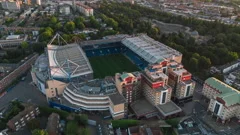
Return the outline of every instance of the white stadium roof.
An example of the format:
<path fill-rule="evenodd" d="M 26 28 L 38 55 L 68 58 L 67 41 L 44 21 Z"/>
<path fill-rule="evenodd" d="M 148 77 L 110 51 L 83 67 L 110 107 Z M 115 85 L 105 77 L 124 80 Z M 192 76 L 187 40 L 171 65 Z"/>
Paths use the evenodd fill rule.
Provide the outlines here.
<path fill-rule="evenodd" d="M 64 46 L 60 46 L 54 45 L 49 44 L 47 47 L 49 62 L 49 64 L 51 75 L 54 78 L 72 78 L 84 75 L 91 73 L 93 73 L 93 71 L 89 62 L 85 54 L 81 48 L 76 44 L 68 44 Z"/>
<path fill-rule="evenodd" d="M 166 59 L 171 59 L 175 57 L 173 56 L 178 56 L 182 55 L 181 53 L 151 38 L 144 34 L 142 34 L 135 37 L 131 37 L 123 39 L 122 42 L 122 43 L 130 49 L 148 62 L 153 64 L 156 63 L 161 62 Z"/>

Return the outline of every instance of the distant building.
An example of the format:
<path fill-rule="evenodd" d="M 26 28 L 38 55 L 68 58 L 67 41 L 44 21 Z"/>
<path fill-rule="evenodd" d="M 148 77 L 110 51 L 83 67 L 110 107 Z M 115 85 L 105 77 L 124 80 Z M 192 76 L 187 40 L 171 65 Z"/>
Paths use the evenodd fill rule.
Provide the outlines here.
<path fill-rule="evenodd" d="M 60 135 L 59 129 L 59 125 L 60 117 L 57 113 L 52 113 L 48 118 L 48 120 L 46 130 L 48 133 L 48 135 Z"/>
<path fill-rule="evenodd" d="M 234 70 L 238 68 L 240 65 L 240 60 L 236 60 L 236 61 L 230 63 L 224 64 L 226 65 L 221 66 L 218 68 L 221 72 L 222 73 L 224 74 Z"/>
<path fill-rule="evenodd" d="M 213 78 L 209 78 L 205 81 L 203 89 L 203 95 L 207 100 L 209 102 L 208 111 L 211 112 L 212 115 L 217 117 L 216 121 L 219 121 L 223 123 L 228 122 L 234 117 L 240 119 L 240 92 L 236 89 L 235 89 L 221 81 L 216 79 L 216 78 L 211 77 Z"/>
<path fill-rule="evenodd" d="M 24 104 L 25 109 L 21 112 L 18 113 L 18 114 L 8 121 L 7 126 L 12 130 L 17 131 L 21 128 L 24 127 L 29 120 L 33 119 L 40 114 L 39 108 L 33 105 Z"/>
<path fill-rule="evenodd" d="M 19 1 L 2 1 L 1 4 L 3 9 L 11 11 L 19 11 L 20 9 L 20 5 Z"/>
<path fill-rule="evenodd" d="M 116 129 L 116 135 L 164 135 L 161 130 L 160 127 L 148 127 L 144 125 L 143 126 L 139 126 L 129 127 L 129 128 L 125 130 L 121 130 L 120 128 Z"/>
<path fill-rule="evenodd" d="M 238 89 L 240 89 L 240 69 L 237 70 L 232 72 L 227 76 L 224 78 L 224 82 L 227 83 L 227 84 L 232 86 Z"/>
<path fill-rule="evenodd" d="M 11 35 L 7 37 L 6 40 L 0 40 L 0 48 L 4 50 L 13 49 L 15 49 L 20 46 L 22 42 L 27 41 L 28 35 L 20 35 L 22 36 L 18 35 Z"/>
<path fill-rule="evenodd" d="M 78 11 L 86 16 L 93 16 L 93 8 L 90 7 L 79 2 L 77 3 L 76 4 L 76 8 Z"/>
<path fill-rule="evenodd" d="M 59 13 L 65 15 L 69 15 L 71 12 L 70 6 L 66 5 L 63 5 L 59 7 Z"/>

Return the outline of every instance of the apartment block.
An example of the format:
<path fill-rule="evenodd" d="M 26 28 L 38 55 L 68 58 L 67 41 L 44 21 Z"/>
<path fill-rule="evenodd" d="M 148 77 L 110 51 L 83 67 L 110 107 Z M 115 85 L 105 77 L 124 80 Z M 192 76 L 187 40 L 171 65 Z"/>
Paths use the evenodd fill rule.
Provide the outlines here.
<path fill-rule="evenodd" d="M 236 89 L 235 89 L 221 81 L 217 79 L 212 77 L 213 78 L 209 78 L 205 81 L 203 89 L 203 95 L 209 102 L 208 111 L 212 113 L 211 114 L 217 118 L 216 121 L 221 122 L 223 123 L 228 122 L 234 117 L 240 119 L 240 92 Z"/>
<path fill-rule="evenodd" d="M 79 2 L 77 3 L 76 4 L 76 8 L 78 11 L 86 16 L 93 16 L 93 9 L 90 7 Z"/>
<path fill-rule="evenodd" d="M 120 94 L 122 94 L 126 100 L 128 104 L 129 104 L 140 99 L 142 97 L 141 82 L 141 73 L 139 72 L 134 72 L 132 73 L 125 73 L 119 74 L 118 72 L 115 76 L 115 80 L 116 86 Z"/>
<path fill-rule="evenodd" d="M 11 129 L 15 131 L 17 131 L 21 128 L 25 126 L 27 122 L 28 121 L 32 119 L 33 119 L 40 114 L 39 108 L 33 105 L 25 104 L 24 105 L 25 109 L 21 112 L 19 113 L 10 120 L 8 121 L 7 126 Z"/>
<path fill-rule="evenodd" d="M 195 82 L 192 80 L 191 79 L 192 75 L 185 69 L 184 68 L 182 64 L 178 63 L 175 61 L 170 61 L 168 64 L 168 69 L 167 73 L 169 77 L 169 79 L 168 83 L 173 89 L 173 94 L 172 94 L 174 101 L 178 102 L 177 103 L 181 102 L 185 102 L 193 100 L 192 99 L 192 97 L 194 92 L 195 86 Z"/>

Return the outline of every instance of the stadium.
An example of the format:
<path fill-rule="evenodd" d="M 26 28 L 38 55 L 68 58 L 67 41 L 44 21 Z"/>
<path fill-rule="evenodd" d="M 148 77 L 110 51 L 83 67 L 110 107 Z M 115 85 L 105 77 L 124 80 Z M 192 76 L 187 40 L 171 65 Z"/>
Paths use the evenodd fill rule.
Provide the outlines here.
<path fill-rule="evenodd" d="M 117 86 L 113 76 L 117 73 L 123 73 L 122 80 L 126 80 L 126 73 L 138 71 L 143 72 L 148 71 L 151 78 L 152 77 L 159 78 L 158 81 L 146 81 L 146 90 L 153 90 L 160 87 L 164 87 L 164 89 L 159 89 L 156 93 L 156 99 L 166 98 L 166 96 L 161 96 L 162 90 L 171 92 L 171 87 L 168 86 L 168 77 L 165 75 L 169 69 L 174 71 L 181 69 L 177 66 L 168 68 L 168 64 L 174 61 L 181 64 L 183 54 L 163 44 L 152 39 L 144 34 L 134 35 L 132 36 L 123 34 L 104 37 L 103 39 L 97 40 L 84 41 L 77 43 L 68 44 L 58 33 L 49 43 L 46 48 L 45 54 L 40 55 L 33 66 L 31 72 L 33 81 L 43 94 L 45 94 L 49 102 L 50 106 L 59 108 L 70 111 L 99 111 L 108 110 L 113 118 L 116 119 L 123 118 L 127 113 L 128 106 L 127 103 L 130 99 L 128 99 L 119 92 L 119 88 L 122 87 L 125 89 L 124 85 L 135 84 L 135 82 L 120 83 L 124 86 Z M 171 111 L 181 112 L 181 109 L 174 104 L 174 103 L 164 99 L 164 103 L 166 102 L 166 108 L 168 108 L 169 104 L 175 108 Z M 151 103 L 154 107 L 159 106 L 159 101 Z M 185 77 L 184 73 L 181 73 L 180 78 Z M 140 81 L 139 85 L 145 85 Z M 192 82 L 189 85 L 192 90 Z M 136 89 L 136 91 L 146 91 L 144 90 L 140 90 Z M 161 78 L 164 74 L 166 78 Z M 156 111 L 152 114 L 159 113 Z M 179 89 L 183 89 L 182 85 Z M 154 96 L 149 95 L 149 98 Z M 189 76 L 188 80 L 192 78 Z"/>

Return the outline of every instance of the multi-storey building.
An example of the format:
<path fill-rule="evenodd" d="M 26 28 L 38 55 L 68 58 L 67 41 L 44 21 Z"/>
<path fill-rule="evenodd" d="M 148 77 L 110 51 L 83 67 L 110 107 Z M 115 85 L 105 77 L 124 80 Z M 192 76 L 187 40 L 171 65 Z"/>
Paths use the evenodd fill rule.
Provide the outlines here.
<path fill-rule="evenodd" d="M 179 102 L 184 102 L 192 100 L 192 97 L 194 92 L 195 86 L 195 82 L 191 80 L 191 76 L 193 76 L 187 70 L 183 68 L 183 65 L 174 61 L 170 61 L 168 64 L 168 68 L 167 73 L 169 77 L 169 79 L 168 83 L 173 89 L 173 94 L 172 94 L 174 101 Z"/>
<path fill-rule="evenodd" d="M 143 92 L 146 99 L 148 99 L 148 101 L 154 105 L 164 104 L 167 102 L 171 101 L 172 88 L 167 84 L 168 80 L 168 76 L 167 75 L 163 73 L 163 70 L 161 65 L 153 65 L 146 68 L 144 73 L 143 74 L 143 84 L 142 88 L 144 89 Z"/>
<path fill-rule="evenodd" d="M 1 4 L 3 9 L 11 11 L 19 11 L 20 9 L 20 2 L 18 1 L 2 1 Z"/>
<path fill-rule="evenodd" d="M 77 7 L 76 8 L 78 11 L 86 16 L 93 16 L 93 9 L 90 7 L 79 2 L 77 3 L 75 4 L 77 5 L 73 5 Z"/>
<path fill-rule="evenodd" d="M 203 95 L 209 102 L 208 111 L 212 113 L 212 115 L 217 117 L 217 121 L 221 121 L 223 123 L 228 122 L 232 119 L 230 118 L 237 117 L 239 120 L 240 118 L 240 93 L 239 91 L 224 83 L 217 79 L 212 77 L 213 78 L 208 78 L 205 82 L 203 88 Z"/>
<path fill-rule="evenodd" d="M 131 73 L 125 73 L 119 74 L 118 72 L 115 76 L 115 80 L 116 86 L 120 94 L 122 94 L 125 98 L 128 104 L 129 104 L 135 101 L 140 99 L 142 97 L 141 82 L 141 73 L 139 72 L 135 72 Z"/>
<path fill-rule="evenodd" d="M 40 114 L 39 108 L 33 105 L 24 104 L 24 108 L 25 107 L 23 111 L 21 112 L 20 112 L 10 120 L 8 121 L 7 126 L 11 129 L 15 131 L 17 131 L 21 128 L 25 126 L 27 122 L 28 121 L 32 119 L 33 119 Z"/>

